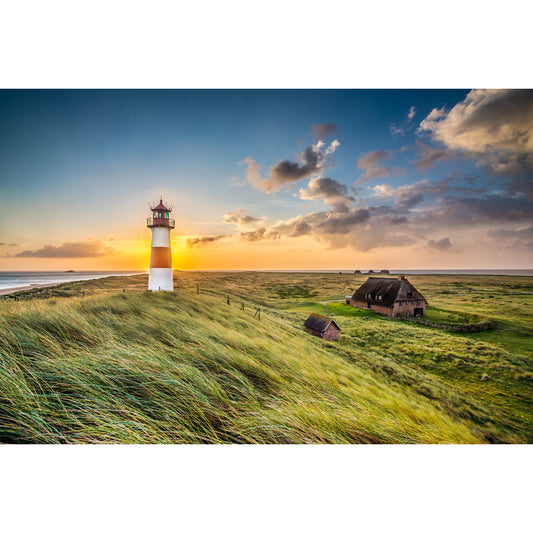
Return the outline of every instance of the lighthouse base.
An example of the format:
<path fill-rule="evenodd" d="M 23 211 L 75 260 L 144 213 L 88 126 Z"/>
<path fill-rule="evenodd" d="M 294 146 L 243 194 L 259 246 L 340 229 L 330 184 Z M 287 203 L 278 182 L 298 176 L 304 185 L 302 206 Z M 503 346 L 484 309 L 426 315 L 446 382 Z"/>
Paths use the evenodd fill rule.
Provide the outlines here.
<path fill-rule="evenodd" d="M 149 268 L 149 279 L 148 290 L 151 291 L 173 291 L 173 277 L 172 268 Z"/>

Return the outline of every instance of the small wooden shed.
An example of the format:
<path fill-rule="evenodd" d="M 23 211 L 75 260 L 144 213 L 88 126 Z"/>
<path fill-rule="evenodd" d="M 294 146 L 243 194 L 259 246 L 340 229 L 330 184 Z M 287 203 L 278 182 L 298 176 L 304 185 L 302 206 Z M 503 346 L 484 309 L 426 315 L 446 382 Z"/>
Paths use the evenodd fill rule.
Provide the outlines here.
<path fill-rule="evenodd" d="M 341 328 L 332 318 L 314 313 L 311 313 L 304 324 L 307 332 L 313 335 L 329 341 L 337 341 Z"/>

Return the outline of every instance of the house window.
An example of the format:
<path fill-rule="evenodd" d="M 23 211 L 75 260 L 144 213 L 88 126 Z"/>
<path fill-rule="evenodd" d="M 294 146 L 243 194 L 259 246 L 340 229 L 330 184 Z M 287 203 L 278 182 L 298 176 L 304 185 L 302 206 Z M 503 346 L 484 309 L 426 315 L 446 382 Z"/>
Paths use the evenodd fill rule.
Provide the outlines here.
<path fill-rule="evenodd" d="M 380 302 L 382 300 L 382 296 L 380 295 L 379 294 L 377 298 Z"/>

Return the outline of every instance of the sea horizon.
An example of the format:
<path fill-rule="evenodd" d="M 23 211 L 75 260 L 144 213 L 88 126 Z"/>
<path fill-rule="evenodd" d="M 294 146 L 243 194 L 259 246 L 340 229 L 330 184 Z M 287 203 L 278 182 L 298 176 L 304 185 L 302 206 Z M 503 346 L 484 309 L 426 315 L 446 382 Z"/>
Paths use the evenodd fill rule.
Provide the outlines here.
<path fill-rule="evenodd" d="M 35 285 L 48 284 L 54 284 L 103 278 L 113 276 L 122 276 L 148 274 L 148 270 L 110 270 L 88 271 L 34 271 L 0 271 L 0 289 L 10 289 Z M 390 275 L 402 274 L 423 275 L 472 275 L 533 276 L 533 269 L 389 269 Z M 354 274 L 354 269 L 280 269 L 276 270 L 268 269 L 228 269 L 212 270 L 202 269 L 186 270 L 174 269 L 175 271 L 194 272 L 230 273 L 235 272 L 293 273 L 331 273 Z M 381 274 L 380 270 L 372 271 L 362 270 L 360 274 L 368 274 L 372 275 Z"/>

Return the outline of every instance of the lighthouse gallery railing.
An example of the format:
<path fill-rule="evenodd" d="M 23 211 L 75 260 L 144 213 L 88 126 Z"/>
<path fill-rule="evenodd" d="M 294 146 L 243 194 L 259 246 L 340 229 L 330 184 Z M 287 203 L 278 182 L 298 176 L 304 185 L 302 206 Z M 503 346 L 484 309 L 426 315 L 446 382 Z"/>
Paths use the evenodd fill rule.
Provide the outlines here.
<path fill-rule="evenodd" d="M 174 219 L 170 219 L 160 218 L 149 217 L 148 219 L 147 217 L 147 227 L 160 226 L 172 228 L 176 227 L 175 226 L 175 221 Z"/>

